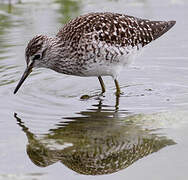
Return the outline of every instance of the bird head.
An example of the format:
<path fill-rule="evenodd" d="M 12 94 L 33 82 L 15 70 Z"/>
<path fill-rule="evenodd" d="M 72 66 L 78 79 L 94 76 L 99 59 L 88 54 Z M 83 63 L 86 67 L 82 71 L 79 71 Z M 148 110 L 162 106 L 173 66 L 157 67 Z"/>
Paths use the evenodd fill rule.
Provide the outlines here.
<path fill-rule="evenodd" d="M 14 95 L 16 93 L 23 83 L 28 76 L 32 71 L 33 68 L 36 67 L 45 67 L 46 65 L 47 58 L 46 56 L 46 52 L 49 47 L 48 44 L 48 37 L 43 35 L 37 35 L 31 40 L 30 41 L 27 46 L 25 52 L 25 57 L 27 66 L 17 86 L 14 91 Z"/>

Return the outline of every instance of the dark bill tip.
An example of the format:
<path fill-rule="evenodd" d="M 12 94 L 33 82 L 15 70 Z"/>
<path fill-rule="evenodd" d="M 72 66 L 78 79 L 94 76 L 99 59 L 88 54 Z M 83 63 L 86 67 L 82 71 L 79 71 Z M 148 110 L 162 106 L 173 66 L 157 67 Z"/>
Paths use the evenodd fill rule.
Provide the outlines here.
<path fill-rule="evenodd" d="M 20 80 L 14 91 L 14 93 L 15 95 L 25 80 L 32 71 L 32 66 L 28 66 L 30 67 L 27 67 Z"/>

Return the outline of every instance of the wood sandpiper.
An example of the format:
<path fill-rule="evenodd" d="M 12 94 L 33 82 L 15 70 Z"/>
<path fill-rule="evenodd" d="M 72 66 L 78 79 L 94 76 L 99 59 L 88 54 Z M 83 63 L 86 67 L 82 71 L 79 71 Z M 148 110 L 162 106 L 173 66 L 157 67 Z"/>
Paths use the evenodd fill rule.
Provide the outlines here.
<path fill-rule="evenodd" d="M 142 19 L 131 16 L 115 13 L 106 12 L 104 13 L 91 13 L 80 16 L 72 20 L 59 31 L 55 37 L 48 37 L 44 35 L 37 35 L 29 42 L 25 52 L 27 66 L 25 71 L 14 92 L 15 94 L 29 74 L 32 72 L 32 68 L 38 68 L 40 67 L 49 68 L 57 72 L 72 75 L 89 77 L 87 76 L 97 76 L 99 80 L 103 94 L 105 91 L 105 86 L 101 76 L 112 76 L 114 80 L 116 88 L 116 95 L 120 96 L 120 88 L 117 79 L 122 69 L 130 64 L 134 58 L 142 48 L 168 31 L 177 22 L 173 21 L 151 21 L 146 19 Z"/>

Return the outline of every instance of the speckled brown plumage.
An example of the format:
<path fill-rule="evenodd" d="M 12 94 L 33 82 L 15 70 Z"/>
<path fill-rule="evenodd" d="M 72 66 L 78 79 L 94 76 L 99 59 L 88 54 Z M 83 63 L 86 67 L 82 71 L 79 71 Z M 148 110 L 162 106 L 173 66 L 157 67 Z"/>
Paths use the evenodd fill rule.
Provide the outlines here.
<path fill-rule="evenodd" d="M 168 31 L 175 23 L 175 21 L 152 21 L 116 13 L 104 12 L 106 13 L 92 13 L 80 16 L 72 20 L 59 31 L 55 37 L 48 37 L 43 35 L 39 35 L 33 38 L 29 43 L 26 49 L 26 59 L 28 67 L 31 63 L 33 67 L 44 67 L 49 68 L 61 73 L 80 76 L 95 76 L 99 77 L 104 76 L 112 76 L 116 81 L 116 87 L 118 92 L 119 86 L 116 80 L 121 70 L 131 62 L 133 58 L 142 48 Z"/>
<path fill-rule="evenodd" d="M 140 44 L 144 46 L 159 37 L 164 33 L 170 29 L 173 24 L 174 26 L 174 21 L 167 22 L 165 21 L 150 21 L 145 19 L 141 19 L 130 16 L 114 13 L 91 13 L 86 15 L 80 16 L 76 18 L 71 21 L 66 25 L 58 32 L 57 37 L 64 41 L 68 41 L 72 46 L 75 42 L 78 46 L 78 41 L 80 41 L 80 38 L 86 34 L 88 34 L 87 39 L 89 36 L 93 40 L 99 41 L 103 41 L 110 45 L 117 45 L 122 47 L 130 45 L 134 46 Z"/>

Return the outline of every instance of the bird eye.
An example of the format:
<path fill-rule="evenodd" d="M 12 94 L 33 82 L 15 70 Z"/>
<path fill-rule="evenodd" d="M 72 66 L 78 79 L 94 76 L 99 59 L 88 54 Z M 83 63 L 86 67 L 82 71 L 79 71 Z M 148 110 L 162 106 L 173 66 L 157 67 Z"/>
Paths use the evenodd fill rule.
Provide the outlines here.
<path fill-rule="evenodd" d="M 40 54 L 36 54 L 33 59 L 34 60 L 40 59 L 41 55 Z"/>

